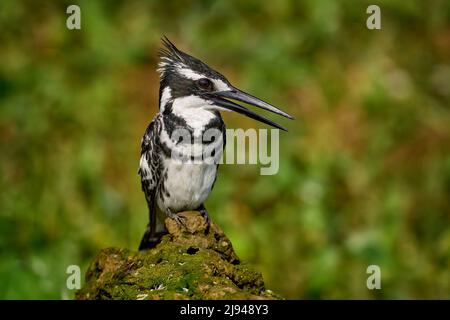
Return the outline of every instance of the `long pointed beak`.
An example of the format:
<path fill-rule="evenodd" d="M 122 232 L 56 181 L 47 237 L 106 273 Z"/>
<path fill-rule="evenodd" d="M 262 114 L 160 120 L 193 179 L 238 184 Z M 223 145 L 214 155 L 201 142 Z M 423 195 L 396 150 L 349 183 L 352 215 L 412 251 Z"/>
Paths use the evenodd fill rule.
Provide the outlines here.
<path fill-rule="evenodd" d="M 215 105 L 222 107 L 229 110 L 234 111 L 261 122 L 280 129 L 286 131 L 288 130 L 280 125 L 240 105 L 223 98 L 231 99 L 243 102 L 280 115 L 290 119 L 294 119 L 291 115 L 264 101 L 240 90 L 234 87 L 233 86 L 232 90 L 211 93 L 209 98 L 213 100 Z"/>

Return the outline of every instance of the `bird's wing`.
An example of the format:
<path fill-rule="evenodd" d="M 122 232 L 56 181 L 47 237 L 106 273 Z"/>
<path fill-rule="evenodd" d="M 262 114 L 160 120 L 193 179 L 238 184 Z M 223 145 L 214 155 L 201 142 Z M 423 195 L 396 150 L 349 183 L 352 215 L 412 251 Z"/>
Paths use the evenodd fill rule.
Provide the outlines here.
<path fill-rule="evenodd" d="M 142 191 L 144 192 L 149 210 L 149 236 L 153 236 L 156 231 L 157 225 L 156 191 L 160 181 L 161 169 L 161 163 L 159 146 L 157 142 L 157 138 L 160 128 L 158 116 L 150 124 L 147 128 L 145 133 L 142 139 L 140 164 L 138 172 L 141 178 Z"/>

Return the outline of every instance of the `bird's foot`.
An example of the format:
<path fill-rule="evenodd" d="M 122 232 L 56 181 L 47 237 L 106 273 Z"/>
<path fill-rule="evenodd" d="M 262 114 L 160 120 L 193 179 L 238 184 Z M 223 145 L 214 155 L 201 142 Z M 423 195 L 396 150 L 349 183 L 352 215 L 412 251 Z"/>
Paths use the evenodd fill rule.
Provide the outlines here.
<path fill-rule="evenodd" d="M 206 225 L 209 226 L 211 221 L 211 220 L 207 211 L 205 208 L 199 210 L 200 215 L 202 216 Z"/>
<path fill-rule="evenodd" d="M 186 228 L 185 222 L 186 218 L 183 216 L 176 213 L 174 213 L 169 210 L 167 212 L 168 217 L 176 221 L 177 224 L 182 226 Z"/>

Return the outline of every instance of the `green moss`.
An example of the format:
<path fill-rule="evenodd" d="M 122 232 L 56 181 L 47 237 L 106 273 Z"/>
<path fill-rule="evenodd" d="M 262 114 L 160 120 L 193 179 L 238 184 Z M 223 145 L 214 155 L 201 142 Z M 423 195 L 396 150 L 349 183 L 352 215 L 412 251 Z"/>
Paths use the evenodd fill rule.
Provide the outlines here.
<path fill-rule="evenodd" d="M 186 217 L 186 227 L 181 227 L 168 218 L 166 222 L 169 232 L 162 240 L 160 244 L 151 250 L 141 253 L 130 251 L 125 249 L 109 248 L 102 250 L 91 264 L 87 272 L 85 285 L 76 295 L 76 299 L 257 299 L 273 299 L 280 298 L 265 288 L 261 274 L 253 270 L 247 265 L 240 262 L 233 249 L 230 241 L 218 227 L 214 224 L 208 227 L 203 223 L 203 219 L 196 213 L 183 213 Z"/>

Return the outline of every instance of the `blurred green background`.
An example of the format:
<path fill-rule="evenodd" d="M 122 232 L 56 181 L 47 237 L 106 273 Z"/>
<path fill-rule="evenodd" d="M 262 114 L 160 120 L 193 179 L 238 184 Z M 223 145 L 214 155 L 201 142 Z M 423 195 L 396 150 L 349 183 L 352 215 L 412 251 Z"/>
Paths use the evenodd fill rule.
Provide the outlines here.
<path fill-rule="evenodd" d="M 176 45 L 221 71 L 237 86 L 282 107 L 296 117 L 295 122 L 280 120 L 291 132 L 280 134 L 280 170 L 276 176 L 260 176 L 258 165 L 223 165 L 213 193 L 206 203 L 213 218 L 230 237 L 239 256 L 263 273 L 267 287 L 290 299 L 307 298 L 450 298 L 450 1 L 377 1 L 382 13 L 382 30 L 367 30 L 366 25 L 368 1 L 228 1 L 19 1 L 1 0 L 0 11 L 0 298 L 51 299 L 72 298 L 74 293 L 66 288 L 66 267 L 72 264 L 80 265 L 83 272 L 100 248 L 115 246 L 136 249 L 147 222 L 147 210 L 137 173 L 141 136 L 157 110 L 158 76 L 155 70 L 161 35 L 167 35 Z M 66 7 L 72 3 L 81 6 L 82 29 L 71 31 L 66 28 Z M 366 268 L 373 263 L 382 267 L 382 290 L 366 289 Z M 223 115 L 229 128 L 260 127 L 257 122 L 231 114 Z"/>

